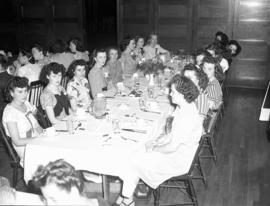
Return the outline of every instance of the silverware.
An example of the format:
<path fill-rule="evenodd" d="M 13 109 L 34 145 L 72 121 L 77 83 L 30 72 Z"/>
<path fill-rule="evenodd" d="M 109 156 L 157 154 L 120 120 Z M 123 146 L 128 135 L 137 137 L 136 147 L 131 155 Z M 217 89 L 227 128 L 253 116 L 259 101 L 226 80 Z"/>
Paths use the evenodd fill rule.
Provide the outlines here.
<path fill-rule="evenodd" d="M 82 125 L 81 121 L 74 130 L 76 130 Z"/>
<path fill-rule="evenodd" d="M 127 138 L 122 136 L 120 137 L 124 140 L 129 140 L 134 142 L 138 142 L 139 141 L 129 138 Z"/>
<path fill-rule="evenodd" d="M 145 109 L 141 109 L 142 111 L 147 112 L 159 114 L 161 114 L 161 112 L 153 111 Z"/>
<path fill-rule="evenodd" d="M 68 132 L 68 130 L 56 130 L 56 132 Z"/>
<path fill-rule="evenodd" d="M 134 129 L 122 128 L 121 130 L 130 132 L 134 132 L 146 134 L 148 132 L 145 130 Z"/>

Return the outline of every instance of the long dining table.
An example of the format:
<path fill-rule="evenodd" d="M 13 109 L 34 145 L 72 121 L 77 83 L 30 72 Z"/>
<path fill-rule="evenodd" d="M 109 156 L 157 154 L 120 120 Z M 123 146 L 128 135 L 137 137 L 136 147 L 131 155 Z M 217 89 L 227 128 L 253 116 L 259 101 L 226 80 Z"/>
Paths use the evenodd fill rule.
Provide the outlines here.
<path fill-rule="evenodd" d="M 63 159 L 73 165 L 76 169 L 101 174 L 103 182 L 102 186 L 104 198 L 108 200 L 109 194 L 106 179 L 106 175 L 121 177 L 126 171 L 126 166 L 125 162 L 129 161 L 130 157 L 145 146 L 145 142 L 162 130 L 161 124 L 166 118 L 170 105 L 166 94 L 158 88 L 155 99 L 148 99 L 147 102 L 155 105 L 155 109 L 141 110 L 139 103 L 139 98 L 127 96 L 116 96 L 107 98 L 107 111 L 108 115 L 102 119 L 98 119 L 87 113 L 83 115 L 72 117 L 76 125 L 74 132 L 70 134 L 67 130 L 65 120 L 60 124 L 55 126 L 57 132 L 54 136 L 43 135 L 26 145 L 24 163 L 24 178 L 26 182 L 30 181 L 39 165 L 45 165 L 52 161 L 59 159 Z M 115 131 L 115 120 L 119 121 L 119 128 Z"/>

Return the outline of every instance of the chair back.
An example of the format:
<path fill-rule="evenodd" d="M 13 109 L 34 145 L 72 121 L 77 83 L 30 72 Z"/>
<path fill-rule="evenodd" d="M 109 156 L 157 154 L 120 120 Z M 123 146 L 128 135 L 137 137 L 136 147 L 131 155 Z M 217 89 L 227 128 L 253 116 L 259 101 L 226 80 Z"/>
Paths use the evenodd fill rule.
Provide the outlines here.
<path fill-rule="evenodd" d="M 208 116 L 207 120 L 206 118 L 206 123 L 204 125 L 205 132 L 208 134 L 214 134 L 214 132 L 218 119 L 218 118 L 221 114 L 222 110 L 221 112 L 223 105 L 223 103 L 221 103 L 219 107 L 216 111 L 209 111 Z"/>
<path fill-rule="evenodd" d="M 32 82 L 31 81 L 30 87 L 29 98 L 29 102 L 37 107 L 40 105 L 40 96 L 43 89 L 43 86 L 40 80 Z"/>
<path fill-rule="evenodd" d="M 62 77 L 61 84 L 65 89 L 67 89 L 67 85 L 69 80 L 69 76 L 67 75 L 65 75 Z"/>
<path fill-rule="evenodd" d="M 0 125 L 0 133 L 3 143 L 4 144 L 10 158 L 12 162 L 10 163 L 14 164 L 18 164 L 19 166 L 20 162 L 20 158 L 17 153 L 13 146 L 11 138 L 6 135 L 4 128 L 1 122 Z"/>
<path fill-rule="evenodd" d="M 201 138 L 195 154 L 193 158 L 193 160 L 191 164 L 190 168 L 187 174 L 189 176 L 191 176 L 193 171 L 194 171 L 194 169 L 197 163 L 198 160 L 199 162 L 199 155 L 204 143 L 204 136 L 201 137 Z"/>

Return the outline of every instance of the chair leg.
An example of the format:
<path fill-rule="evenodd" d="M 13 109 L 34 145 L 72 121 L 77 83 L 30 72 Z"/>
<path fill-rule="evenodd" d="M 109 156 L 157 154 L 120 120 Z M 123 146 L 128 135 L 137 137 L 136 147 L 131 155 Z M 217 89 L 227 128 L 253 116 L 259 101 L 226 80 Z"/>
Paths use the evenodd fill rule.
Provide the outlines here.
<path fill-rule="evenodd" d="M 217 163 L 217 157 L 214 145 L 213 140 L 213 136 L 210 136 L 206 139 L 208 139 L 210 148 L 209 148 L 211 151 L 215 164 Z"/>
<path fill-rule="evenodd" d="M 18 175 L 18 167 L 15 165 L 13 169 L 13 182 L 12 183 L 14 189 L 17 185 Z"/>
<path fill-rule="evenodd" d="M 160 188 L 156 188 L 158 189 L 153 190 L 154 202 L 154 206 L 159 206 L 160 196 Z"/>
<path fill-rule="evenodd" d="M 198 202 L 197 201 L 195 189 L 191 178 L 188 178 L 187 183 L 188 187 L 187 190 L 189 190 L 191 201 L 192 201 L 192 205 L 197 206 L 198 206 Z"/>
<path fill-rule="evenodd" d="M 201 164 L 201 160 L 199 156 L 198 158 L 198 169 L 200 173 L 201 177 L 201 178 L 203 181 L 205 188 L 206 190 L 207 188 L 208 184 L 207 186 L 207 180 L 204 174 L 203 169 Z"/>

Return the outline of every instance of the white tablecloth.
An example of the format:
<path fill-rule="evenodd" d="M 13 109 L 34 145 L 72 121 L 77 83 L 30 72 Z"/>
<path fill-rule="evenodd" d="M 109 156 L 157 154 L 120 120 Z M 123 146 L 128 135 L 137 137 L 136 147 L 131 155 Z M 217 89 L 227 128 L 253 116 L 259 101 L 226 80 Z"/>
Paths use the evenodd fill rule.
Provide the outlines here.
<path fill-rule="evenodd" d="M 160 114 L 140 111 L 139 106 L 138 99 L 127 97 L 119 97 L 112 99 L 108 99 L 109 117 L 120 119 L 120 127 L 133 127 L 139 129 L 144 129 L 148 132 L 145 134 L 123 131 L 119 134 L 114 134 L 112 131 L 111 121 L 107 119 L 98 120 L 89 115 L 81 121 L 83 130 L 76 130 L 74 134 L 70 134 L 62 132 L 57 133 L 57 135 L 53 137 L 41 137 L 27 145 L 25 150 L 24 171 L 24 178 L 27 183 L 30 180 L 39 165 L 45 165 L 51 161 L 54 161 L 58 159 L 63 159 L 73 165 L 78 170 L 86 170 L 92 172 L 109 175 L 118 176 L 121 178 L 121 174 L 125 174 L 125 162 L 129 161 L 129 158 L 135 151 L 144 146 L 145 141 L 152 137 L 159 127 L 161 121 L 168 112 L 169 104 L 162 100 L 159 104 L 161 113 Z M 126 139 L 127 138 L 133 139 L 133 141 Z M 138 120 L 140 124 L 135 124 Z M 125 107 L 121 107 L 124 103 Z M 141 121 L 139 120 L 143 120 L 143 125 Z"/>

